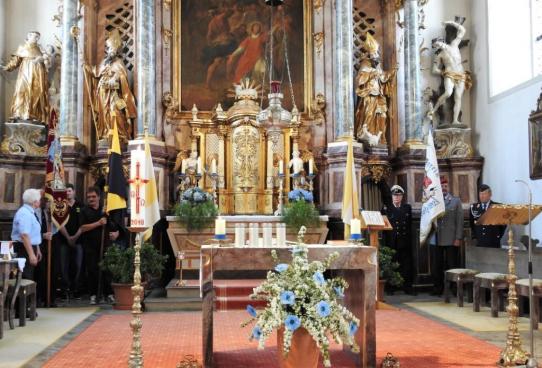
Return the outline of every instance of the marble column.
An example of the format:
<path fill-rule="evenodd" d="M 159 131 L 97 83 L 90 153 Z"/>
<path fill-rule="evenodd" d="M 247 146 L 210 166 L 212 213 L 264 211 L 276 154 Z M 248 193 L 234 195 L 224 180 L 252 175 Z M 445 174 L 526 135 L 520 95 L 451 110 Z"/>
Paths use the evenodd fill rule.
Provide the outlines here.
<path fill-rule="evenodd" d="M 334 96 L 334 138 L 337 140 L 350 134 L 354 128 L 354 94 L 353 81 L 354 77 L 353 73 L 353 4 L 352 0 L 335 0 L 335 15 L 333 24 L 334 40 L 334 58 L 333 62 Z"/>
<path fill-rule="evenodd" d="M 5 16 L 6 10 L 6 1 L 0 1 L 0 60 L 7 60 L 5 53 L 6 36 L 8 33 Z M 5 98 L 5 79 L 0 77 L 0 122 L 4 122 L 7 118 L 5 114 L 6 101 Z M 0 127 L 2 135 L 3 137 L 3 127 L 4 126 Z"/>
<path fill-rule="evenodd" d="M 404 78 L 405 108 L 405 147 L 413 147 L 422 145 L 422 105 L 420 61 L 418 27 L 418 0 L 406 0 L 404 7 L 405 37 L 404 38 L 404 63 L 405 67 Z"/>
<path fill-rule="evenodd" d="M 59 129 L 62 142 L 71 143 L 78 141 L 77 133 L 78 101 L 79 78 L 78 74 L 79 68 L 79 63 L 77 43 L 71 33 L 72 27 L 77 27 L 78 21 L 78 0 L 63 0 L 63 7 L 62 47 L 61 72 L 60 101 Z"/>
<path fill-rule="evenodd" d="M 137 21 L 136 38 L 136 44 L 137 86 L 137 137 L 143 136 L 145 127 L 148 129 L 149 136 L 155 136 L 156 132 L 156 91 L 155 87 L 156 79 L 155 75 L 156 71 L 155 38 L 155 0 L 136 0 L 136 17 Z"/>

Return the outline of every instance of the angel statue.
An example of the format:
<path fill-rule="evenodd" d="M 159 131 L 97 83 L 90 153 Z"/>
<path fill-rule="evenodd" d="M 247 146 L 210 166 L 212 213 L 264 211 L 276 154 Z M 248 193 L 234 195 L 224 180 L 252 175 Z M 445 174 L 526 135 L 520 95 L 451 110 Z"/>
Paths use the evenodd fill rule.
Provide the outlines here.
<path fill-rule="evenodd" d="M 43 50 L 38 42 L 40 38 L 40 32 L 33 31 L 28 33 L 24 44 L 19 46 L 6 65 L 0 65 L 1 70 L 9 72 L 19 69 L 11 105 L 10 120 L 20 120 L 33 121 L 45 124 L 48 121 L 50 104 L 49 106 L 48 92 L 49 88 L 48 79 L 48 70 L 51 63 L 50 56 Z"/>
<path fill-rule="evenodd" d="M 388 122 L 392 119 L 391 104 L 391 98 L 395 85 L 395 80 L 397 68 L 387 72 L 382 70 L 380 64 L 380 58 L 379 44 L 368 31 L 365 40 L 362 44 L 363 57 L 359 71 L 356 77 L 357 88 L 356 93 L 359 98 L 356 110 L 355 123 L 356 121 L 356 136 L 359 140 L 365 135 L 363 126 L 366 126 L 367 131 L 374 136 L 381 135 L 381 143 L 386 145 L 386 131 Z"/>
<path fill-rule="evenodd" d="M 137 110 L 134 96 L 131 91 L 128 80 L 128 74 L 120 55 L 120 51 L 123 45 L 118 29 L 113 29 L 105 42 L 105 50 L 106 56 L 98 66 L 83 65 L 84 69 L 86 85 L 91 102 L 91 106 L 98 140 L 107 140 L 115 122 L 117 126 L 120 141 L 125 143 L 131 138 L 132 132 L 131 120 L 137 116 Z"/>

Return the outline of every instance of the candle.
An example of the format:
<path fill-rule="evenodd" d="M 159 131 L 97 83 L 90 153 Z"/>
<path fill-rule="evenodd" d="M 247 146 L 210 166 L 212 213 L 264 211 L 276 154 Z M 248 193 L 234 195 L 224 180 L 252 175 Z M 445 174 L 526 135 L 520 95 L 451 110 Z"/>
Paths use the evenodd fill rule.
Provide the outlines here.
<path fill-rule="evenodd" d="M 215 238 L 220 239 L 225 239 L 226 235 L 226 222 L 224 218 L 218 217 L 215 221 Z"/>
<path fill-rule="evenodd" d="M 313 175 L 314 160 L 315 159 L 311 158 L 309 160 L 309 175 Z"/>
<path fill-rule="evenodd" d="M 201 157 L 198 157 L 197 162 L 197 174 L 201 175 L 202 173 L 202 162 Z"/>
<path fill-rule="evenodd" d="M 186 167 L 187 163 L 186 159 L 183 159 L 181 165 L 181 173 L 184 174 L 186 173 Z"/>
<path fill-rule="evenodd" d="M 216 160 L 217 159 L 213 158 L 211 164 L 211 174 L 215 174 L 217 173 L 217 169 Z"/>
<path fill-rule="evenodd" d="M 283 160 L 279 160 L 278 166 L 279 172 L 278 170 L 279 175 L 283 175 L 284 173 L 284 167 Z"/>
<path fill-rule="evenodd" d="M 360 235 L 361 233 L 361 224 L 359 219 L 355 219 L 355 218 L 351 220 L 351 234 L 354 235 Z"/>

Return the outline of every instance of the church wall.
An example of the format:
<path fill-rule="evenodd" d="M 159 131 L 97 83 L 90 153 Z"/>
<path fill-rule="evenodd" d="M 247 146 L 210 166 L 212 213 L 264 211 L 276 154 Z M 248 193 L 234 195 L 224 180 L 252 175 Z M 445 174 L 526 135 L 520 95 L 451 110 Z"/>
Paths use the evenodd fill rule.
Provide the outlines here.
<path fill-rule="evenodd" d="M 529 163 L 528 118 L 531 111 L 535 109 L 542 84 L 541 80 L 536 80 L 495 99 L 489 99 L 489 73 L 488 66 L 491 62 L 488 58 L 487 17 L 485 1 L 472 1 L 472 18 L 477 20 L 472 27 L 472 49 L 473 70 L 476 80 L 472 98 L 474 130 L 474 145 L 481 156 L 485 157 L 485 162 L 481 180 L 492 187 L 494 200 L 506 203 L 526 203 L 528 199 L 524 186 L 513 181 L 519 179 L 527 181 L 531 187 L 534 203 L 542 204 L 542 180 L 533 181 L 529 180 Z M 533 221 L 532 233 L 534 238 L 542 239 L 542 216 Z"/>

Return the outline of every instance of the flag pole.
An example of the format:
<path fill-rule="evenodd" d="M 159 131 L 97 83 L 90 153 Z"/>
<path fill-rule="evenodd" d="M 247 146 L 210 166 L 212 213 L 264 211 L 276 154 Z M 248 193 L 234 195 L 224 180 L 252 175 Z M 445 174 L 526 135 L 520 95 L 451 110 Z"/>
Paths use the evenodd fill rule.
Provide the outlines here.
<path fill-rule="evenodd" d="M 52 249 L 52 237 L 47 240 L 47 282 L 46 293 L 47 291 L 46 300 L 46 307 L 49 308 L 51 304 L 51 263 L 52 257 L 51 253 Z M 47 230 L 50 234 L 52 232 L 51 217 L 49 212 L 49 218 L 46 220 L 48 221 L 47 226 Z M 52 207 L 50 207 L 51 212 L 52 211 Z M 47 214 L 46 217 L 47 219 Z"/>

